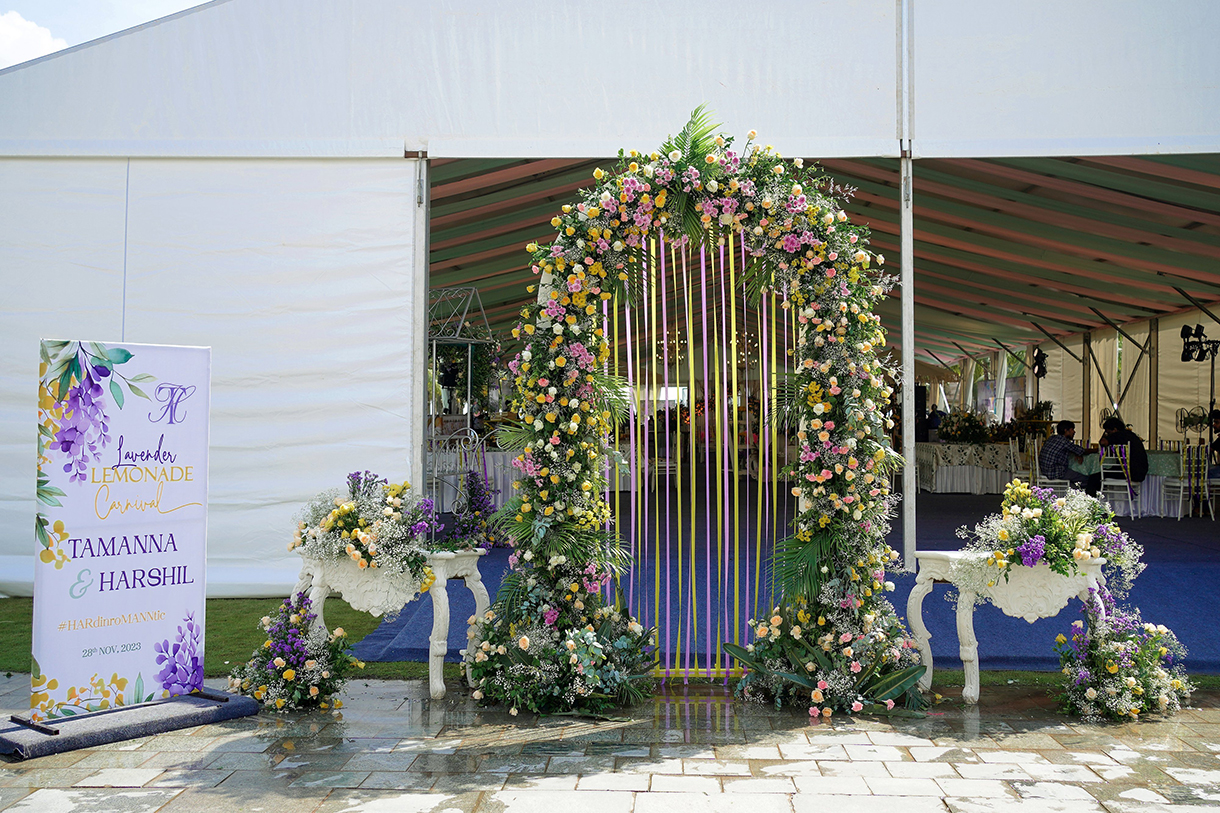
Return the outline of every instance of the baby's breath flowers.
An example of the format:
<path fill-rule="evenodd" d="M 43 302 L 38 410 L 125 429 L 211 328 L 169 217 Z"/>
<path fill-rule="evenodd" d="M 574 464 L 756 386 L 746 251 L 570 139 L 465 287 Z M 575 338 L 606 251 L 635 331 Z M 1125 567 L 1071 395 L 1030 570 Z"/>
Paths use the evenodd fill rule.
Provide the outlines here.
<path fill-rule="evenodd" d="M 412 499 L 408 483 L 390 483 L 369 471 L 349 473 L 347 493 L 331 491 L 319 495 L 303 511 L 289 547 L 304 556 L 322 560 L 350 558 L 360 569 L 380 569 L 390 573 L 411 575 L 425 584 L 431 584 L 431 575 L 426 565 L 424 542 L 430 530 L 441 530 L 431 499 Z"/>

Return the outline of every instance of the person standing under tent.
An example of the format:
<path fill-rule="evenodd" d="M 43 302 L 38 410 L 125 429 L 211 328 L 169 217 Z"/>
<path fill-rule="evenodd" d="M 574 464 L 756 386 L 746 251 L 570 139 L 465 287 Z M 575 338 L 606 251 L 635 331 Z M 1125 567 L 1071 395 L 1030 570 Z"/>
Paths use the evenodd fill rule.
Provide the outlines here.
<path fill-rule="evenodd" d="M 1096 495 L 1100 485 L 1100 475 L 1088 475 L 1070 468 L 1069 457 L 1073 457 L 1081 464 L 1088 451 L 1074 443 L 1075 423 L 1068 420 L 1060 420 L 1056 427 L 1056 434 L 1050 437 L 1041 448 L 1039 456 L 1039 465 L 1041 476 L 1047 479 L 1066 480 L 1079 486 L 1084 486 L 1088 494 Z"/>

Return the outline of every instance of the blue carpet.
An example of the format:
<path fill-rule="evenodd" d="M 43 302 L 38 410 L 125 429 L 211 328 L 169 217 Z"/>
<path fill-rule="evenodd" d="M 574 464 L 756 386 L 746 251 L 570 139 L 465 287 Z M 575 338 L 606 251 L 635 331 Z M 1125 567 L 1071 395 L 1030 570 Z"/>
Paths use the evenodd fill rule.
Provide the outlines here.
<path fill-rule="evenodd" d="M 1198 518 L 1172 519 L 1122 520 L 1122 527 L 1145 546 L 1147 569 L 1136 582 L 1128 602 L 1141 608 L 1144 620 L 1170 626 L 1188 649 L 1187 669 L 1197 673 L 1220 674 L 1220 639 L 1210 626 L 1220 614 L 1220 523 Z M 688 648 L 702 654 L 724 637 L 723 629 L 735 626 L 726 609 L 713 600 L 710 630 L 706 611 L 709 564 L 699 544 L 692 564 L 688 544 L 681 567 L 682 589 L 678 589 L 678 563 L 672 559 L 667 566 L 663 543 L 659 563 L 663 594 L 659 605 L 653 600 L 658 548 L 651 536 L 638 551 L 630 602 L 641 620 L 662 629 L 662 665 L 684 666 L 680 653 Z M 982 669 L 1058 670 L 1052 640 L 1078 618 L 1079 602 L 1072 602 L 1057 618 L 1030 623 L 1006 616 L 991 605 L 979 606 L 974 617 Z M 999 509 L 999 495 L 919 495 L 917 519 L 920 549 L 954 550 L 962 544 L 955 531 Z M 426 597 L 407 606 L 397 619 L 385 622 L 356 646 L 356 655 L 367 661 L 427 660 L 433 603 Z M 961 668 L 953 608 L 945 599 L 949 587 L 940 584 L 924 599 L 923 610 L 937 668 Z M 447 661 L 459 661 L 458 651 L 465 646 L 466 619 L 474 612 L 473 598 L 460 582 L 448 586 L 452 620 Z M 759 560 L 766 564 L 772 543 L 766 530 L 760 552 L 754 547 L 727 578 L 740 576 L 743 596 L 757 578 L 765 587 L 768 574 L 756 574 Z M 508 550 L 494 548 L 481 563 L 480 571 L 493 599 L 507 567 Z M 914 575 L 898 573 L 890 575 L 897 589 L 889 597 L 903 618 Z M 693 595 L 701 618 L 697 629 L 678 625 L 677 619 L 687 617 Z M 756 518 L 752 512 L 740 518 L 743 540 L 755 538 Z M 696 539 L 702 540 L 707 510 L 696 500 Z M 901 519 L 890 533 L 889 543 L 901 551 Z M 743 602 L 743 625 L 755 601 Z M 711 561 L 711 580 L 718 579 L 715 560 Z M 676 533 L 678 512 L 674 510 L 671 537 Z M 782 529 L 787 511 L 774 520 Z M 673 584 L 666 597 L 664 584 Z"/>

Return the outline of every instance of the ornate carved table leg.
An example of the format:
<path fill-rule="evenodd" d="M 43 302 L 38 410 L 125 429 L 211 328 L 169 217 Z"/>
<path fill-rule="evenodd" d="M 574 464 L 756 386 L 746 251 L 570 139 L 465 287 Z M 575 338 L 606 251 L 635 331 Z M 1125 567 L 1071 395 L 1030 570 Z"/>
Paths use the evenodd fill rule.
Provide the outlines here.
<path fill-rule="evenodd" d="M 923 601 L 933 588 L 934 579 L 927 571 L 921 568 L 908 599 L 907 615 L 914 639 L 927 670 L 917 683 L 922 690 L 927 691 L 931 688 L 933 672 L 933 659 L 929 641 L 931 636 L 922 619 L 922 607 Z"/>
<path fill-rule="evenodd" d="M 957 626 L 960 656 L 963 663 L 965 676 L 962 698 L 967 703 L 974 704 L 978 701 L 980 689 L 979 682 L 978 643 L 973 626 L 973 616 L 976 597 L 975 593 L 960 589 L 957 608 Z"/>
<path fill-rule="evenodd" d="M 475 617 L 480 619 L 490 606 L 490 600 L 488 592 L 483 582 L 475 560 L 474 565 L 464 579 L 465 584 L 475 598 Z M 468 685 L 472 687 L 475 685 L 472 676 L 471 665 L 469 661 L 466 666 L 466 676 Z"/>
<path fill-rule="evenodd" d="M 434 620 L 430 643 L 429 675 L 430 683 L 430 694 L 433 699 L 439 700 L 445 696 L 445 688 L 443 674 L 444 659 L 447 652 L 447 644 L 449 628 L 449 606 L 446 586 L 448 578 L 444 567 L 437 567 L 434 563 L 433 568 L 435 580 L 430 589 L 433 603 Z"/>

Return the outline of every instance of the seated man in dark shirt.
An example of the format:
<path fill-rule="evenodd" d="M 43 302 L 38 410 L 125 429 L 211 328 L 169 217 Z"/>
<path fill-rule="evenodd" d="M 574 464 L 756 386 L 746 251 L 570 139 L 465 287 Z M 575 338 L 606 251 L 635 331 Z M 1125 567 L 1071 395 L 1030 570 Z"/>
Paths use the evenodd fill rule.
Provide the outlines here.
<path fill-rule="evenodd" d="M 1075 427 L 1074 421 L 1062 420 L 1056 425 L 1056 433 L 1045 442 L 1039 454 L 1039 467 L 1042 478 L 1057 480 L 1067 480 L 1078 485 L 1084 485 L 1089 494 L 1096 494 L 1097 488 L 1090 476 L 1070 468 L 1069 457 L 1073 457 L 1080 463 L 1087 451 L 1074 443 Z"/>
<path fill-rule="evenodd" d="M 1132 483 L 1142 483 L 1148 474 L 1148 457 L 1142 441 L 1137 435 L 1126 426 L 1120 418 L 1110 417 L 1103 424 L 1103 435 L 1098 444 L 1103 447 L 1108 447 L 1124 445 L 1128 447 L 1127 456 L 1127 462 L 1129 469 L 1129 478 Z"/>

